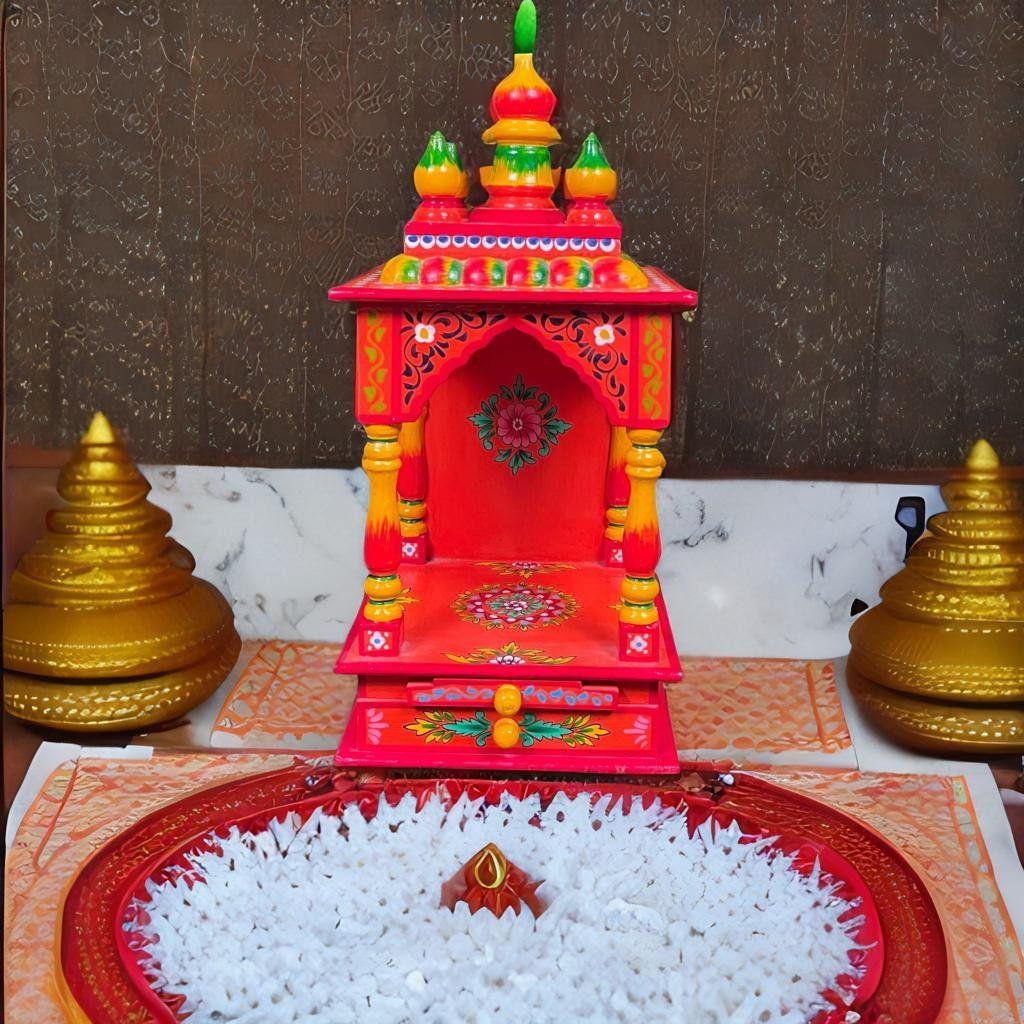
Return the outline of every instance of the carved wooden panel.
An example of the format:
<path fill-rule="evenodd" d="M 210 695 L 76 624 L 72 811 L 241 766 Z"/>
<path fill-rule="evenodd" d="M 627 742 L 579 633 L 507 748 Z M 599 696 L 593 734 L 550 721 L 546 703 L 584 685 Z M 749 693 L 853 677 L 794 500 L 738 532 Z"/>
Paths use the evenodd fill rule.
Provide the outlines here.
<path fill-rule="evenodd" d="M 1024 460 L 1024 327 L 1021 160 L 1024 119 L 1024 30 L 1020 6 L 989 0 L 762 4 L 543 0 L 537 64 L 559 95 L 564 158 L 592 127 L 618 171 L 628 251 L 702 291 L 703 306 L 678 354 L 676 418 L 664 444 L 674 473 L 836 474 L 956 463 L 969 439 L 984 433 L 1008 461 Z M 7 4 L 8 216 L 6 291 L 8 441 L 66 445 L 99 406 L 128 430 L 138 460 L 277 465 L 354 464 L 359 446 L 352 414 L 354 320 L 323 297 L 325 288 L 398 252 L 400 225 L 415 205 L 410 173 L 430 131 L 441 127 L 475 163 L 483 162 L 486 100 L 509 63 L 512 0 L 246 0 L 52 0 Z"/>

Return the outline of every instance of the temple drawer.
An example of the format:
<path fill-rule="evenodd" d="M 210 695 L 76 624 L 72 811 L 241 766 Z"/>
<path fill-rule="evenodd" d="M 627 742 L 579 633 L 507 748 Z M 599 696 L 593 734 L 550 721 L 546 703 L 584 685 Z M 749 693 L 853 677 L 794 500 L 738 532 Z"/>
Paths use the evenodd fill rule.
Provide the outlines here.
<path fill-rule="evenodd" d="M 349 726 L 353 738 L 362 747 L 384 751 L 402 751 L 406 757 L 419 751 L 418 757 L 443 749 L 457 758 L 460 752 L 483 750 L 527 753 L 540 752 L 567 752 L 578 749 L 595 748 L 605 752 L 648 750 L 654 743 L 655 716 L 652 708 L 621 708 L 609 711 L 591 712 L 581 708 L 534 711 L 525 710 L 510 718 L 486 708 L 370 707 L 357 702 Z M 503 723 L 514 723 L 512 735 L 502 734 Z"/>

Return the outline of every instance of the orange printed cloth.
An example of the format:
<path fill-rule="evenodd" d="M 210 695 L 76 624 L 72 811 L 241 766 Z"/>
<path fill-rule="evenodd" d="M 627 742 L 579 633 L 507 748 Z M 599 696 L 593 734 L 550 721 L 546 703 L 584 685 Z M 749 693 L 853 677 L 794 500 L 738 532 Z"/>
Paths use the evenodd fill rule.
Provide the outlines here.
<path fill-rule="evenodd" d="M 818 760 L 825 761 L 829 755 L 847 755 L 843 762 L 854 768 L 856 761 L 836 682 L 833 660 L 814 661 L 758 659 L 684 658 L 682 683 L 668 687 L 668 703 L 676 741 L 687 752 L 730 757 L 740 761 L 756 759 L 756 755 L 791 754 L 818 755 Z"/>
<path fill-rule="evenodd" d="M 149 761 L 84 758 L 55 769 L 27 810 L 8 856 L 5 960 L 7 1020 L 56 1022 L 66 1019 L 53 971 L 56 933 L 64 894 L 80 867 L 102 844 L 142 816 L 199 788 L 289 764 L 291 754 L 156 753 Z M 887 774 L 821 769 L 781 768 L 762 773 L 774 781 L 827 802 L 862 819 L 893 841 L 927 878 L 941 910 L 954 968 L 940 1024 L 1021 1024 L 1024 1020 L 1024 958 L 993 877 L 992 868 L 965 778 Z"/>
<path fill-rule="evenodd" d="M 688 756 L 728 757 L 740 762 L 771 761 L 774 755 L 800 755 L 802 761 L 854 767 L 856 762 L 835 679 L 833 661 L 689 658 L 683 660 L 684 682 L 668 687 L 668 703 L 677 741 Z M 242 671 L 216 717 L 210 739 L 212 747 L 225 747 L 322 749 L 337 745 L 352 704 L 356 687 L 351 677 L 339 676 L 332 670 L 339 651 L 336 645 L 273 640 L 263 644 Z"/>
<path fill-rule="evenodd" d="M 242 671 L 216 716 L 210 738 L 210 746 L 260 748 L 293 747 L 319 750 L 336 746 L 340 739 L 355 696 L 354 678 L 335 674 L 334 668 L 340 649 L 337 645 L 274 640 L 263 643 Z"/>
<path fill-rule="evenodd" d="M 82 865 L 102 846 L 143 816 L 196 790 L 244 776 L 287 766 L 295 759 L 290 755 L 155 754 L 149 761 L 89 758 L 66 762 L 53 771 L 27 809 L 7 855 L 5 877 L 5 940 L 4 959 L 6 1021 L 54 1024 L 68 1019 L 55 973 L 60 916 L 65 894 Z"/>

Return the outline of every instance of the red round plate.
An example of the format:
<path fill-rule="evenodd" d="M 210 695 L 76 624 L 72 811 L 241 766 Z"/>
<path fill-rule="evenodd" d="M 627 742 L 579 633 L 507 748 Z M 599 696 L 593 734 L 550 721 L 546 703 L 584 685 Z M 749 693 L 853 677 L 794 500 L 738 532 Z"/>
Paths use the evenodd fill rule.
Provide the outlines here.
<path fill-rule="evenodd" d="M 740 772 L 726 789 L 624 783 L 488 780 L 390 779 L 359 784 L 346 773 L 300 765 L 263 774 L 198 792 L 143 819 L 101 849 L 81 870 L 65 900 L 61 941 L 61 968 L 69 989 L 90 1021 L 100 1024 L 150 1020 L 167 1024 L 179 1021 L 180 996 L 161 997 L 150 986 L 140 962 L 145 947 L 125 925 L 137 920 L 147 881 L 180 876 L 192 853 L 210 846 L 211 838 L 235 826 L 246 832 L 264 830 L 269 821 L 293 810 L 305 819 L 317 807 L 333 812 L 354 801 L 369 818 L 383 799 L 392 804 L 411 791 L 424 801 L 432 792 L 453 801 L 464 792 L 496 802 L 505 791 L 519 797 L 537 794 L 545 803 L 558 793 L 611 795 L 624 800 L 659 798 L 664 805 L 686 807 L 690 832 L 709 818 L 722 827 L 736 820 L 747 835 L 774 837 L 773 846 L 794 857 L 797 869 L 809 873 L 816 864 L 841 883 L 840 896 L 861 901 L 855 913 L 865 919 L 856 939 L 865 949 L 850 958 L 861 971 L 854 1006 L 864 1023 L 932 1024 L 941 1006 L 947 980 L 945 944 L 937 912 L 921 880 L 892 846 L 858 821 L 818 802 Z M 819 1015 L 812 1024 L 830 1024 L 844 1020 L 845 1008 Z"/>

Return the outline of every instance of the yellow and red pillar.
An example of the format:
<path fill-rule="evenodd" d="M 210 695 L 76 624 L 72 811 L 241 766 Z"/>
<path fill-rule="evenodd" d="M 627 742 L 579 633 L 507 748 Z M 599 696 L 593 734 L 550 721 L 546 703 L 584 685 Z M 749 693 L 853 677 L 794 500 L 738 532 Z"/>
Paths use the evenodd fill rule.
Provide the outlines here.
<path fill-rule="evenodd" d="M 362 609 L 363 622 L 359 637 L 360 652 L 365 655 L 396 655 L 401 645 L 403 620 L 402 587 L 399 572 L 401 557 L 401 534 L 397 483 L 402 459 L 397 425 L 375 425 L 366 427 L 367 440 L 362 459 L 362 466 L 369 480 L 369 502 L 364 539 L 364 557 L 368 572 L 364 586 L 366 600 Z"/>
<path fill-rule="evenodd" d="M 623 565 L 623 537 L 630 495 L 630 479 L 626 472 L 627 457 L 632 445 L 627 433 L 627 428 L 620 426 L 612 426 L 605 491 L 606 509 L 606 523 L 601 552 L 601 561 L 607 565 Z"/>
<path fill-rule="evenodd" d="M 426 519 L 427 469 L 424 442 L 424 429 L 426 413 L 425 408 L 417 420 L 403 423 L 400 428 L 399 437 L 401 460 L 397 484 L 398 488 L 402 562 L 423 564 L 428 560 L 428 529 Z"/>
<path fill-rule="evenodd" d="M 659 614 L 656 602 L 660 588 L 655 571 L 662 552 L 656 501 L 656 485 L 665 465 L 665 458 L 657 447 L 662 430 L 630 428 L 627 433 L 630 446 L 626 456 L 625 472 L 630 482 L 629 498 L 623 531 L 622 558 L 625 574 L 622 585 L 619 618 L 619 651 L 621 659 L 631 661 L 655 661 L 659 655 Z"/>

